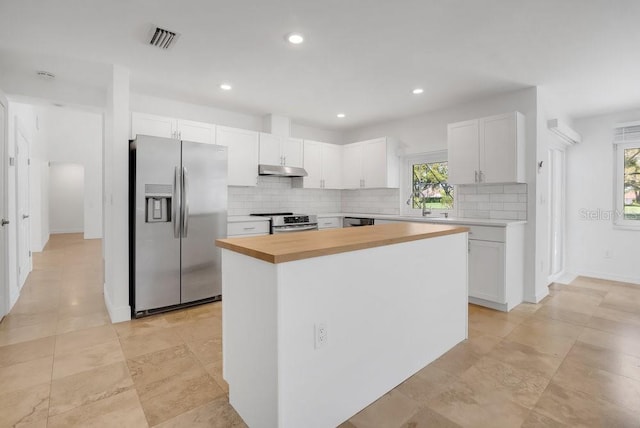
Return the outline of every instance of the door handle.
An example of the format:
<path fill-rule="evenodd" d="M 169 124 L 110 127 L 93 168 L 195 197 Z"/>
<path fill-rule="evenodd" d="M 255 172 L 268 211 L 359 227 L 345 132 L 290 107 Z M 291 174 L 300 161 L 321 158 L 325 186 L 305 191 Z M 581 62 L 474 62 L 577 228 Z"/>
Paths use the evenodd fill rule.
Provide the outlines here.
<path fill-rule="evenodd" d="M 189 188 L 188 171 L 186 167 L 182 167 L 183 172 L 182 175 L 183 188 L 182 193 L 182 228 L 183 232 L 182 237 L 186 238 L 188 234 L 188 230 L 189 206 Z"/>
<path fill-rule="evenodd" d="M 172 220 L 174 232 L 174 238 L 180 238 L 180 228 L 181 220 L 177 218 L 178 214 L 178 206 L 181 205 L 181 186 L 180 171 L 178 165 L 174 169 L 174 176 L 172 210 Z"/>
<path fill-rule="evenodd" d="M 30 217 L 28 214 L 22 214 L 22 219 L 26 219 Z"/>
<path fill-rule="evenodd" d="M 0 226 L 4 226 L 10 223 L 10 221 L 3 218 L 0 222 Z"/>

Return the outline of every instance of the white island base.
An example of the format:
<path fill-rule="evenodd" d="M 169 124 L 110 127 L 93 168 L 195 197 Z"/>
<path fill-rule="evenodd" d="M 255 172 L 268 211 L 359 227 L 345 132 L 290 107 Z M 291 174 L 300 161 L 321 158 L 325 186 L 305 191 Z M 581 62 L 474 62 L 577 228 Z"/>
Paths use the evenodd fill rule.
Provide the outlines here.
<path fill-rule="evenodd" d="M 223 248 L 223 375 L 229 386 L 229 402 L 250 427 L 312 428 L 337 426 L 421 369 L 467 337 L 467 232 L 281 263 L 271 263 Z M 326 325 L 326 343 L 318 348 L 316 342 L 317 328 Z"/>

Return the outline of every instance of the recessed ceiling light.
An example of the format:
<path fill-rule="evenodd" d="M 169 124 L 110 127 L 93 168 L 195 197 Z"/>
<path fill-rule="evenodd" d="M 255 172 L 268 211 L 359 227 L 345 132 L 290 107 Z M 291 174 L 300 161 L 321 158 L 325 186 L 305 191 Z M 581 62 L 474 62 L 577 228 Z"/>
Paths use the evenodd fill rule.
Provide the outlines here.
<path fill-rule="evenodd" d="M 425 91 L 421 88 L 417 88 L 413 89 L 412 93 L 418 95 L 416 94 L 421 94 Z"/>
<path fill-rule="evenodd" d="M 304 42 L 304 37 L 299 33 L 291 33 L 287 35 L 287 39 L 290 43 L 295 44 L 300 44 Z"/>
<path fill-rule="evenodd" d="M 231 90 L 232 88 L 232 86 L 231 85 L 227 83 L 224 83 L 220 85 L 220 89 L 227 91 Z"/>
<path fill-rule="evenodd" d="M 338 113 L 337 116 L 339 118 L 344 118 L 347 116 L 343 113 Z"/>

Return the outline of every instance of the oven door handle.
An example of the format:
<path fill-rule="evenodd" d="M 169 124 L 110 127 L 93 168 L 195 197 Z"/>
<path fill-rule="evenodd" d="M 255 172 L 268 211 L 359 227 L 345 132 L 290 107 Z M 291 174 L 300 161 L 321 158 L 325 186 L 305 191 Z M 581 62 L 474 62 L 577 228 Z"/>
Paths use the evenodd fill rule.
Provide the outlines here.
<path fill-rule="evenodd" d="M 294 227 L 277 227 L 273 228 L 273 232 L 274 234 L 278 233 L 293 232 L 313 230 L 319 229 L 318 228 L 317 224 L 313 225 Z"/>

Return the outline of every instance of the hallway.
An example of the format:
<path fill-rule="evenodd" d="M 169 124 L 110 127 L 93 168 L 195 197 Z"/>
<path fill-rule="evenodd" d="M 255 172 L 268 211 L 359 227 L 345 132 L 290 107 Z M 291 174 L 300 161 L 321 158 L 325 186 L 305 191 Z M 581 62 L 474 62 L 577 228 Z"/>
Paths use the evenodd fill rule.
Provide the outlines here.
<path fill-rule="evenodd" d="M 245 426 L 230 406 L 226 395 L 227 387 L 221 376 L 221 305 L 217 303 L 129 322 L 112 325 L 104 304 L 101 273 L 101 240 L 83 240 L 82 234 L 51 235 L 44 252 L 34 254 L 34 269 L 29 276 L 17 303 L 0 325 L 0 428 L 17 425 L 59 427 L 92 426 L 107 427 L 186 426 L 223 427 Z"/>

